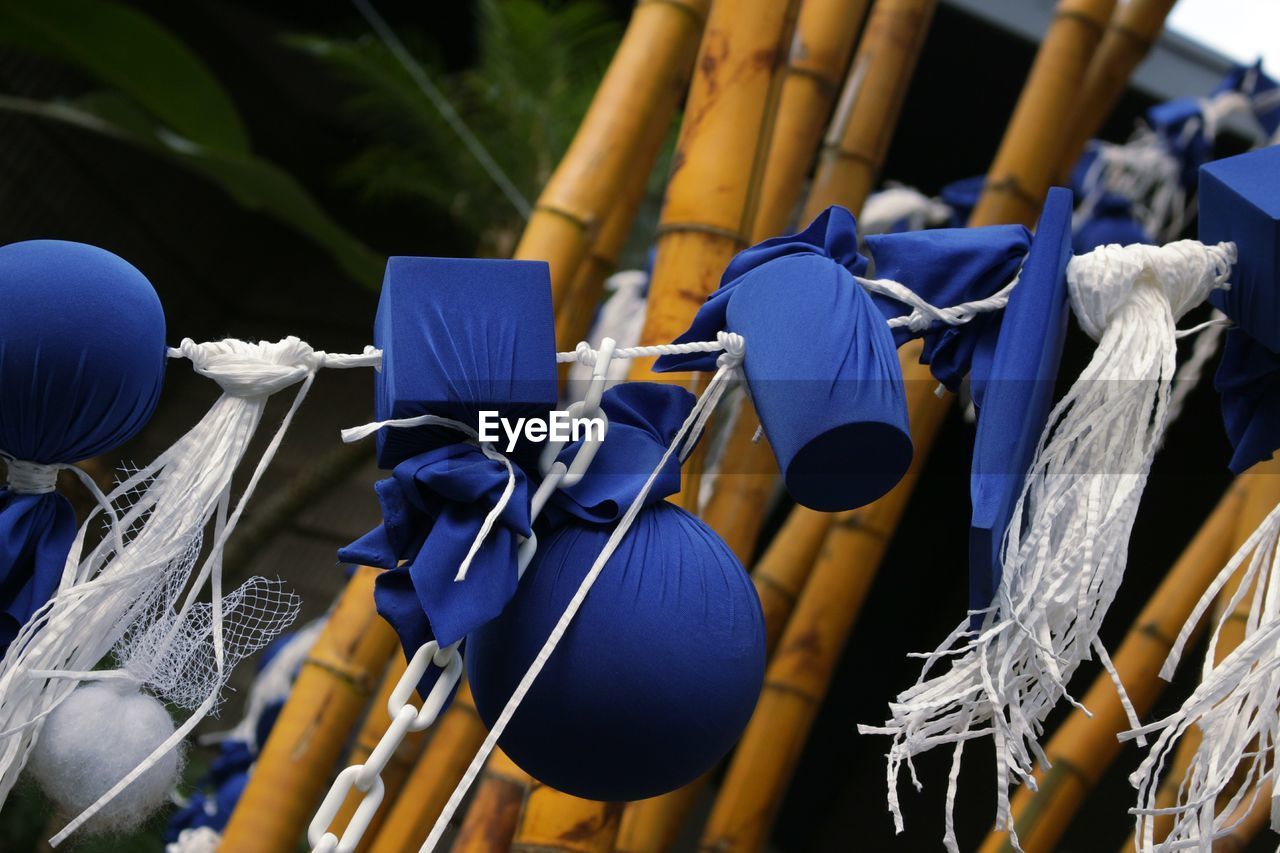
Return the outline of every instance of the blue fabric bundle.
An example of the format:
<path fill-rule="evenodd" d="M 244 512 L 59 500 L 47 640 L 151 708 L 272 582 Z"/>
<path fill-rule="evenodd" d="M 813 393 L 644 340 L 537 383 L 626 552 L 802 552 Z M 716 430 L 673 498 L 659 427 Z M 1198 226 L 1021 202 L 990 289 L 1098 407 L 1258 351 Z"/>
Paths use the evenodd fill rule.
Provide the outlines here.
<path fill-rule="evenodd" d="M 943 200 L 952 209 L 952 217 L 951 226 L 959 228 L 965 227 L 980 196 L 985 184 L 985 175 L 977 175 L 955 181 L 944 186 L 940 191 L 940 195 Z"/>
<path fill-rule="evenodd" d="M 185 805 L 176 810 L 169 818 L 163 837 L 166 844 L 176 843 L 182 831 L 206 828 L 221 833 L 225 828 L 247 784 L 256 756 L 248 744 L 241 741 L 228 741 L 219 746 L 219 752 L 207 772 L 200 780 Z"/>
<path fill-rule="evenodd" d="M 476 427 L 480 410 L 496 411 L 502 417 L 546 416 L 556 403 L 554 327 L 548 266 L 541 262 L 395 257 L 389 260 L 375 322 L 375 342 L 383 351 L 383 366 L 375 382 L 376 415 L 380 421 L 429 414 Z M 378 435 L 378 463 L 394 475 L 375 486 L 385 522 L 338 553 L 341 560 L 389 569 L 376 580 L 375 600 L 379 612 L 396 630 L 408 657 L 432 638 L 446 647 L 501 611 L 516 589 L 518 537 L 530 535 L 530 494 L 523 469 L 513 465 L 514 488 L 495 525 L 474 556 L 464 581 L 454 579 L 485 519 L 498 504 L 510 478 L 503 461 L 488 457 L 456 430 L 438 426 L 382 429 Z M 516 451 L 517 461 L 534 464 L 539 447 L 530 445 Z M 440 672 L 433 666 L 418 688 L 424 695 Z"/>
<path fill-rule="evenodd" d="M 673 503 L 657 502 L 638 515 L 498 743 L 515 762 L 540 781 L 578 797 L 609 801 L 636 800 L 672 791 L 708 771 L 729 751 L 749 720 L 762 684 L 764 665 L 764 624 L 759 602 L 748 576 L 724 542 L 701 521 Z M 610 535 L 612 527 L 572 521 L 545 535 L 514 599 L 501 616 L 469 636 L 467 652 L 468 678 L 481 719 L 492 725 Z"/>
<path fill-rule="evenodd" d="M 498 742 L 509 756 L 537 779 L 576 796 L 612 801 L 640 799 L 670 791 L 701 775 L 727 753 L 747 723 L 760 690 L 764 665 L 763 617 L 755 590 L 740 564 L 719 537 L 698 519 L 663 499 L 680 488 L 679 469 L 670 461 L 655 481 L 642 510 L 601 573 L 577 615 Z M 502 615 L 472 633 L 467 640 L 468 677 L 481 719 L 492 725 L 613 531 L 615 521 L 629 506 L 675 436 L 695 400 L 679 387 L 633 383 L 607 390 L 601 404 L 610 421 L 609 433 L 584 480 L 553 495 L 556 510 L 539 530 L 539 548 L 512 601 Z"/>
<path fill-rule="evenodd" d="M 867 260 L 858 253 L 854 218 L 843 208 L 833 207 L 821 214 L 800 234 L 767 240 L 738 254 L 726 269 L 719 288 L 706 301 L 678 342 L 713 340 L 721 329 L 739 333 L 747 340 L 743 367 L 753 402 L 792 497 L 804 506 L 825 511 L 848 509 L 871 502 L 889 490 L 903 476 L 913 457 L 903 387 L 894 341 L 875 302 L 853 277 L 866 273 Z M 656 371 L 714 369 L 715 353 L 663 356 L 654 367 Z"/>
<path fill-rule="evenodd" d="M 0 246 L 0 453 L 15 461 L 48 465 L 80 461 L 109 451 L 133 437 L 150 418 L 160 394 L 166 361 L 165 324 L 162 306 L 151 284 L 137 269 L 110 252 L 84 244 L 52 240 L 37 240 Z M 8 647 L 23 624 L 56 590 L 77 525 L 72 505 L 58 493 L 21 493 L 7 487 L 0 491 L 0 654 Z"/>
<path fill-rule="evenodd" d="M 970 610 L 982 610 L 990 604 L 1001 580 L 1001 544 L 1053 402 L 1053 393 L 1068 317 L 1065 271 L 1071 255 L 1072 194 L 1068 189 L 1051 188 L 1017 287 L 1012 291 L 994 338 L 990 362 L 975 365 L 972 382 L 979 412 L 971 475 L 972 517 L 970 531 Z M 971 621 L 976 630 L 983 617 L 975 614 Z"/>
<path fill-rule="evenodd" d="M 1229 467 L 1237 473 L 1271 456 L 1280 445 L 1280 145 L 1212 162 L 1200 170 L 1199 240 L 1207 244 L 1230 241 L 1237 245 L 1238 255 L 1229 290 L 1215 290 L 1208 300 L 1233 320 L 1214 382 L 1220 393 L 1226 431 L 1235 451 Z"/>
<path fill-rule="evenodd" d="M 544 262 L 501 260 L 392 257 L 388 262 L 374 326 L 374 342 L 383 352 L 383 365 L 375 380 L 375 411 L 377 421 L 430 414 L 455 420 L 476 428 L 479 410 L 496 410 L 504 417 L 545 416 L 557 403 L 554 325 L 548 265 Z M 458 433 L 440 426 L 381 430 L 377 438 L 379 466 L 388 470 L 421 451 L 458 441 Z"/>
<path fill-rule="evenodd" d="M 953 306 L 990 297 L 1012 281 L 1022 264 L 1031 242 L 1031 233 L 1022 225 L 998 225 L 974 228 L 951 228 L 868 236 L 865 240 L 875 262 L 875 277 L 899 282 L 936 307 Z M 898 346 L 918 336 L 925 340 L 920 362 L 929 365 L 936 379 L 955 392 L 974 361 L 988 358 L 995 331 L 998 327 L 1000 312 L 989 312 L 958 326 L 936 323 L 922 332 L 901 326 L 891 331 Z M 910 307 L 888 296 L 876 294 L 872 297 L 886 320 L 910 313 Z"/>

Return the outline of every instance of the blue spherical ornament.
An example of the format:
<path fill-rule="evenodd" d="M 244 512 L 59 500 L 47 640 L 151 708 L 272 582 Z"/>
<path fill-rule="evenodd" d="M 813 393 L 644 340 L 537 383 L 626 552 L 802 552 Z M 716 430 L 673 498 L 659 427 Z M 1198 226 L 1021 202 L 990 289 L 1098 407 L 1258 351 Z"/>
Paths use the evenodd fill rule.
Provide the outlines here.
<path fill-rule="evenodd" d="M 516 763 L 538 780 L 574 796 L 605 801 L 639 800 L 674 790 L 711 769 L 734 745 L 752 714 L 762 683 L 765 658 L 763 616 L 754 587 L 735 556 L 710 528 L 680 507 L 663 502 L 642 511 L 599 576 L 573 622 L 498 742 Z M 610 536 L 612 527 L 571 520 L 541 537 L 537 554 L 502 616 L 469 635 L 466 656 L 471 689 L 482 720 L 492 725 Z"/>

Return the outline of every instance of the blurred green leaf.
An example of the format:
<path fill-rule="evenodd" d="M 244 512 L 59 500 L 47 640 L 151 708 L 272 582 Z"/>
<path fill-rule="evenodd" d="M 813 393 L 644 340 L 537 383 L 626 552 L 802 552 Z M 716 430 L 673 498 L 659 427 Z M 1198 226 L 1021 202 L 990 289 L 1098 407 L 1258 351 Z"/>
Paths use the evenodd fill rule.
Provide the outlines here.
<path fill-rule="evenodd" d="M 209 148 L 157 124 L 121 94 L 98 93 L 68 102 L 50 102 L 0 95 L 0 109 L 32 115 L 89 130 L 152 150 L 216 182 L 243 206 L 270 214 L 294 227 L 327 250 L 349 276 L 365 287 L 375 289 L 380 282 L 385 260 L 355 238 L 328 216 L 295 178 L 268 161 L 247 154 Z"/>
<path fill-rule="evenodd" d="M 199 58 L 180 41 L 140 11 L 106 0 L 5 0 L 0 3 L 0 43 L 35 52 L 72 64 L 135 101 L 159 122 L 200 145 L 233 153 L 248 154 L 249 140 L 234 103 Z"/>

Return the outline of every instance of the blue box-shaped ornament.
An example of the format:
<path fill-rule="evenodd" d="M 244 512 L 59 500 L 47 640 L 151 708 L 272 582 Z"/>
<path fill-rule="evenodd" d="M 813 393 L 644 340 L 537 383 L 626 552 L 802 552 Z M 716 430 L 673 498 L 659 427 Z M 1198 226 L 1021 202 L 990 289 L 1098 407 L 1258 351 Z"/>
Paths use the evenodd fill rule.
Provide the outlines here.
<path fill-rule="evenodd" d="M 548 264 L 542 261 L 393 257 L 388 260 L 375 321 L 374 342 L 383 352 L 383 365 L 375 380 L 376 420 L 400 419 L 426 414 L 450 418 L 476 428 L 479 410 L 497 411 L 506 418 L 545 417 L 557 402 L 554 320 Z M 465 440 L 456 430 L 425 427 L 383 429 L 377 435 L 377 461 L 384 470 L 428 449 Z"/>
<path fill-rule="evenodd" d="M 1199 202 L 1199 239 L 1207 245 L 1230 240 L 1237 245 L 1239 257 L 1228 290 L 1215 290 L 1208 299 L 1251 336 L 1274 352 L 1280 352 L 1280 185 L 1280 145 L 1266 148 L 1206 164 L 1200 171 Z"/>

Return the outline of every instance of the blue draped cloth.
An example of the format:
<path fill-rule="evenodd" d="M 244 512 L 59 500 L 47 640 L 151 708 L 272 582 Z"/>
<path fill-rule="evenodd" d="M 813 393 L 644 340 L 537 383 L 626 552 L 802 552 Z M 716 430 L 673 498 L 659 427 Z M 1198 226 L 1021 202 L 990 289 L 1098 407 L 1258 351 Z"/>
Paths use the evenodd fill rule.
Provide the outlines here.
<path fill-rule="evenodd" d="M 1031 242 L 1031 233 L 1022 225 L 998 225 L 975 228 L 951 228 L 868 236 L 865 241 L 875 262 L 875 278 L 898 281 L 936 307 L 949 307 L 986 298 L 1001 290 L 1018 274 Z M 903 326 L 892 331 L 897 346 L 919 336 L 925 340 L 920 363 L 929 364 L 936 379 L 954 392 L 976 359 L 982 360 L 990 352 L 999 322 L 999 312 L 989 312 L 957 326 L 937 323 L 920 333 Z M 873 298 L 886 320 L 910 313 L 909 307 L 890 297 L 876 294 Z"/>
<path fill-rule="evenodd" d="M 1270 458 L 1280 446 L 1280 356 L 1251 337 L 1240 328 L 1230 328 L 1227 333 L 1222 356 L 1215 379 L 1215 386 L 1220 394 L 1222 415 L 1228 436 L 1234 449 L 1229 468 L 1238 475 L 1254 464 Z"/>
<path fill-rule="evenodd" d="M 72 463 L 109 452 L 135 435 L 149 419 L 159 398 L 166 362 L 164 311 L 150 282 L 134 267 L 110 252 L 84 244 L 53 240 L 36 240 L 0 246 L 0 452 L 18 460 L 43 464 Z M 77 527 L 72 505 L 59 493 L 23 494 L 0 488 L 0 655 L 21 627 L 55 590 Z"/>
<path fill-rule="evenodd" d="M 940 197 L 951 209 L 951 227 L 964 228 L 968 221 L 985 185 L 985 175 L 977 175 L 958 180 L 944 186 L 940 192 Z"/>
<path fill-rule="evenodd" d="M 593 460 L 587 475 L 573 485 L 554 491 L 546 512 L 552 520 L 567 515 L 589 522 L 604 523 L 615 522 L 621 518 L 667 450 L 696 401 L 694 395 L 680 387 L 655 383 L 631 382 L 606 389 L 601 400 L 601 407 L 609 422 L 607 438 Z M 679 453 L 673 453 L 655 480 L 645 499 L 646 507 L 680 491 L 681 481 Z M 579 441 L 564 448 L 558 458 L 568 466 L 581 445 Z"/>
<path fill-rule="evenodd" d="M 902 379 L 893 338 L 873 300 L 853 278 L 866 273 L 867 260 L 858 253 L 854 219 L 846 209 L 832 206 L 799 234 L 767 240 L 738 254 L 727 267 L 718 290 L 708 298 L 678 342 L 713 340 L 721 329 L 740 333 L 747 340 L 743 368 L 754 404 L 792 497 L 804 506 L 825 511 L 848 509 L 874 501 L 897 483 L 911 462 L 912 454 Z M 714 369 L 716 353 L 662 356 L 654 367 L 657 371 Z"/>
<path fill-rule="evenodd" d="M 531 535 L 529 497 L 525 474 L 516 466 L 514 491 L 474 557 L 464 580 L 454 580 L 486 517 L 497 504 L 508 483 L 508 471 L 501 462 L 487 457 L 471 444 L 452 444 L 413 456 L 397 465 L 391 478 L 379 482 L 376 487 L 384 523 L 339 552 L 339 559 L 388 569 L 377 579 L 374 598 L 379 611 L 396 629 L 408 654 L 432 638 L 447 647 L 499 613 L 516 590 L 518 537 Z"/>
<path fill-rule="evenodd" d="M 1000 322 L 989 364 L 975 365 L 972 383 L 980 403 L 970 488 L 972 511 L 970 534 L 970 610 L 981 610 L 991 603 L 1002 576 L 1001 543 L 1053 403 L 1053 393 L 1068 317 L 1065 271 L 1071 255 L 1072 194 L 1068 189 L 1050 188 L 1017 288 L 1013 290 Z M 976 630 L 983 617 L 973 616 L 972 625 Z"/>

